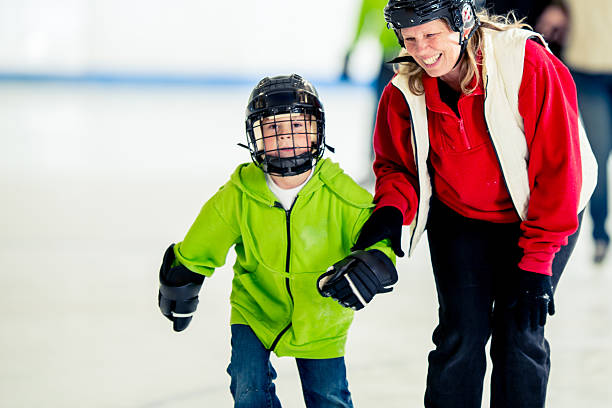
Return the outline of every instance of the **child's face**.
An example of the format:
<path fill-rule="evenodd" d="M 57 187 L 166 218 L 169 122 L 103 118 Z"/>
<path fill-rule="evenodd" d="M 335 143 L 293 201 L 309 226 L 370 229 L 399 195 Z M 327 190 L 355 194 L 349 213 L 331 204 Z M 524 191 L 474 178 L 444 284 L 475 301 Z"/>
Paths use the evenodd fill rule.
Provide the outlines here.
<path fill-rule="evenodd" d="M 266 117 L 262 119 L 261 128 L 265 154 L 274 157 L 294 157 L 308 152 L 316 138 L 316 122 L 311 119 L 310 115 L 306 115 L 299 113 L 289 113 L 279 115 Z"/>

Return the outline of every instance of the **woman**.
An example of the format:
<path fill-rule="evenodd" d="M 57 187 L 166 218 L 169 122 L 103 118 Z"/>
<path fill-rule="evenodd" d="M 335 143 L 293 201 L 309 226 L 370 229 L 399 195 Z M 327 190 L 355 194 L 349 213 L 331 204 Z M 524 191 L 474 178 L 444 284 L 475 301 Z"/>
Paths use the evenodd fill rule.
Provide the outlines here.
<path fill-rule="evenodd" d="M 439 323 L 432 336 L 436 349 L 430 352 L 425 407 L 480 407 L 486 362 L 485 345 L 491 336 L 492 377 L 491 407 L 543 407 L 550 365 L 548 344 L 543 337 L 547 314 L 554 314 L 553 293 L 576 240 L 583 208 L 594 188 L 596 166 L 584 133 L 579 127 L 575 85 L 566 67 L 549 52 L 540 36 L 502 18 L 474 12 L 474 0 L 390 0 L 385 10 L 385 19 L 404 49 L 396 61 L 401 63 L 398 73 L 384 90 L 379 106 L 374 138 L 376 186 L 375 193 L 376 208 L 362 229 L 355 250 L 388 237 L 397 255 L 403 255 L 400 245 L 402 224 L 411 226 L 410 253 L 426 226 L 439 303 Z"/>

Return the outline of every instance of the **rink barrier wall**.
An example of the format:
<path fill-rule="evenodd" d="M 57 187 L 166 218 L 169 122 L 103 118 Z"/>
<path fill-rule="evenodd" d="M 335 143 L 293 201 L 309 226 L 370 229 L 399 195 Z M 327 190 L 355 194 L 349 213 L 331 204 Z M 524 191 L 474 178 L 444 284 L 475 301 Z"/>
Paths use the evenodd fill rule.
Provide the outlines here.
<path fill-rule="evenodd" d="M 242 76 L 234 76 L 230 77 L 210 75 L 193 75 L 153 74 L 139 73 L 139 74 L 95 72 L 76 74 L 41 73 L 0 72 L 0 82 L 45 82 L 75 84 L 106 84 L 146 86 L 181 86 L 200 87 L 223 86 L 254 86 L 261 78 Z M 345 86 L 370 87 L 375 86 L 375 78 L 371 81 L 344 81 L 337 79 L 309 78 L 310 81 L 318 87 Z"/>

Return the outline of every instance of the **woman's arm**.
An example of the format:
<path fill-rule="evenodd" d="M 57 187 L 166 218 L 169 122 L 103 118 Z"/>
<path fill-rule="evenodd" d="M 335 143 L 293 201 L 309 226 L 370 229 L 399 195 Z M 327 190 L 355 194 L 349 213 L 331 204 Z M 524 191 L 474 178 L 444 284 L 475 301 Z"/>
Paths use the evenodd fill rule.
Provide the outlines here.
<path fill-rule="evenodd" d="M 373 141 L 376 158 L 373 166 L 376 177 L 375 197 L 376 209 L 387 206 L 391 206 L 400 210 L 404 217 L 404 224 L 410 224 L 414 218 L 418 207 L 418 180 L 412 145 L 410 111 L 401 91 L 390 82 L 383 92 L 379 103 Z"/>
<path fill-rule="evenodd" d="M 528 168 L 529 180 L 531 192 L 527 217 L 521 224 L 522 236 L 519 241 L 519 245 L 524 251 L 524 255 L 518 266 L 523 270 L 550 275 L 552 262 L 555 254 L 561 246 L 567 244 L 567 239 L 578 227 L 577 213 L 582 181 L 578 126 L 578 110 L 575 84 L 567 68 L 555 57 L 534 41 L 528 41 L 526 45 L 525 61 L 523 78 L 519 93 L 519 111 L 524 120 L 525 134 L 530 154 Z"/>

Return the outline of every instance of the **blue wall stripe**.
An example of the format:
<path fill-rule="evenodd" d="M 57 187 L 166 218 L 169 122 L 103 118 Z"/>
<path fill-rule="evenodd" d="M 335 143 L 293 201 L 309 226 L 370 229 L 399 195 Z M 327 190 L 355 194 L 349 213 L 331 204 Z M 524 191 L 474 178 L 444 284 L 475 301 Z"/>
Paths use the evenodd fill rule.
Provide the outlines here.
<path fill-rule="evenodd" d="M 247 77 L 204 75 L 200 76 L 152 74 L 136 74 L 93 72 L 77 74 L 39 73 L 0 72 L 0 82 L 47 82 L 81 84 L 130 85 L 159 86 L 181 86 L 200 87 L 223 86 L 253 86 L 261 78 Z M 322 86 L 372 86 L 374 82 L 363 82 L 332 80 L 327 79 L 319 80 L 309 78 L 317 87 Z"/>

